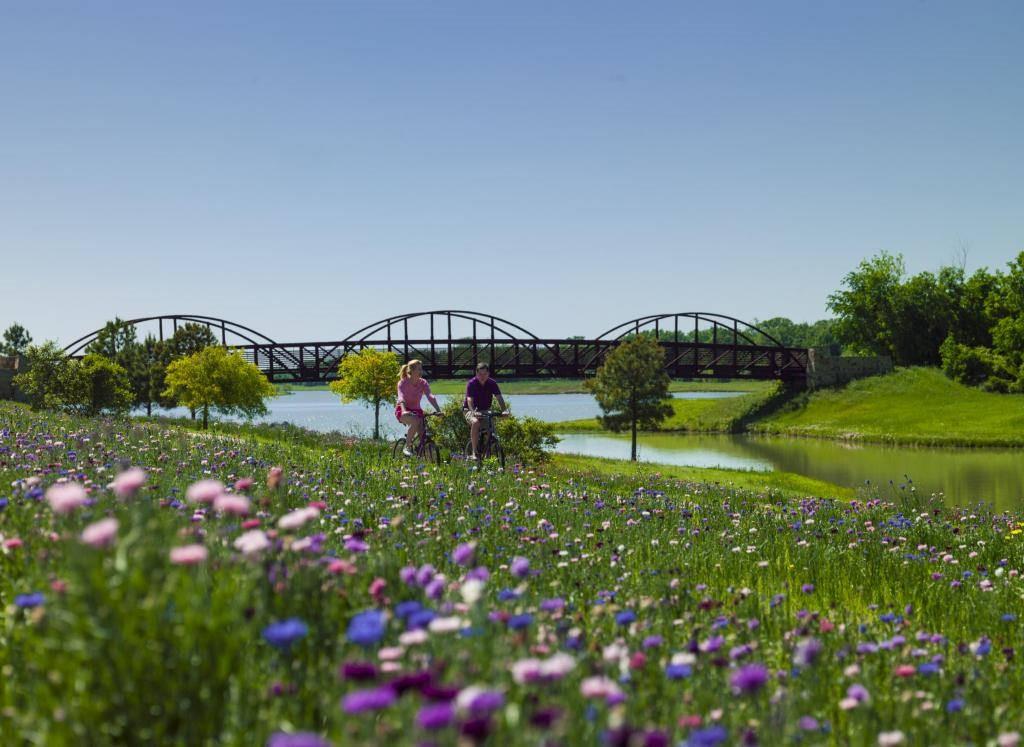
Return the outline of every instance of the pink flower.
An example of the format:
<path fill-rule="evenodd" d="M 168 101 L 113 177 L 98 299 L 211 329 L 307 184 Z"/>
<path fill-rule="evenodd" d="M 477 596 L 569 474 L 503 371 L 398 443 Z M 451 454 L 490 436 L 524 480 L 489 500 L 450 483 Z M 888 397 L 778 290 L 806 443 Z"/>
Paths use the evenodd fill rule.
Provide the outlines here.
<path fill-rule="evenodd" d="M 305 507 L 291 512 L 280 518 L 278 524 L 279 528 L 287 530 L 297 529 L 309 521 L 319 516 L 319 510 L 312 507 Z"/>
<path fill-rule="evenodd" d="M 580 691 L 584 698 L 601 698 L 605 699 L 617 696 L 621 694 L 621 690 L 615 682 L 607 677 L 601 676 L 592 676 L 583 680 L 580 685 Z"/>
<path fill-rule="evenodd" d="M 169 554 L 170 560 L 173 564 L 182 565 L 196 565 L 205 561 L 208 556 L 208 551 L 203 545 L 197 544 L 183 546 L 172 548 Z"/>
<path fill-rule="evenodd" d="M 19 538 L 15 537 L 4 540 L 3 545 L 4 549 L 14 549 L 19 548 L 23 546 L 23 541 Z"/>
<path fill-rule="evenodd" d="M 913 665 L 903 664 L 895 668 L 895 675 L 902 678 L 911 677 L 916 673 L 916 669 Z"/>
<path fill-rule="evenodd" d="M 234 487 L 236 491 L 241 491 L 248 490 L 255 483 L 251 478 L 245 477 L 247 478 L 240 478 L 234 483 Z"/>
<path fill-rule="evenodd" d="M 379 601 L 386 586 L 386 580 L 377 576 L 370 584 L 369 589 L 370 594 L 374 599 L 375 601 Z"/>
<path fill-rule="evenodd" d="M 147 478 L 145 471 L 138 467 L 133 467 L 119 473 L 114 480 L 112 484 L 113 490 L 116 496 L 120 498 L 128 498 L 135 494 L 145 482 Z"/>
<path fill-rule="evenodd" d="M 46 492 L 45 497 L 54 512 L 60 514 L 70 513 L 86 503 L 88 496 L 85 490 L 81 485 L 72 482 L 53 484 Z"/>
<path fill-rule="evenodd" d="M 105 518 L 89 525 L 82 531 L 80 538 L 82 542 L 96 548 L 100 548 L 112 545 L 119 528 L 119 522 L 113 518 Z"/>
<path fill-rule="evenodd" d="M 270 547 L 270 541 L 264 532 L 257 529 L 245 532 L 234 541 L 233 546 L 245 556 L 250 556 L 258 553 Z"/>
<path fill-rule="evenodd" d="M 238 516 L 244 516 L 248 514 L 251 507 L 251 503 L 247 497 L 242 495 L 228 494 L 224 493 L 216 497 L 213 502 L 213 507 L 215 511 L 226 514 L 230 514 Z"/>
<path fill-rule="evenodd" d="M 220 481 L 210 479 L 199 481 L 190 485 L 186 492 L 186 497 L 188 501 L 195 503 L 213 503 L 224 491 L 224 486 Z"/>

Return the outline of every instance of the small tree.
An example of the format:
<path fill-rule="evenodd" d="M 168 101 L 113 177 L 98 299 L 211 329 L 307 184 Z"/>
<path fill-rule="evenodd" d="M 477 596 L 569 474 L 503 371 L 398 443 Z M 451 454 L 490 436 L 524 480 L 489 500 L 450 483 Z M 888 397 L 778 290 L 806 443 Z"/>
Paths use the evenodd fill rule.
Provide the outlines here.
<path fill-rule="evenodd" d="M 257 366 L 244 360 L 240 353 L 229 351 L 221 347 L 208 347 L 198 352 L 175 360 L 167 366 L 165 378 L 166 385 L 165 396 L 193 411 L 202 411 L 203 429 L 207 428 L 210 408 L 225 414 L 236 413 L 248 418 L 267 413 L 265 398 L 277 395 L 276 391 Z"/>
<path fill-rule="evenodd" d="M 26 370 L 13 378 L 13 385 L 27 397 L 31 407 L 36 410 L 59 409 L 64 405 L 71 382 L 70 370 L 72 361 L 64 353 L 57 343 L 52 340 L 39 345 L 30 345 L 24 352 L 26 363 Z"/>
<path fill-rule="evenodd" d="M 358 353 L 347 355 L 340 360 L 337 379 L 328 386 L 345 402 L 361 401 L 374 408 L 375 416 L 374 439 L 379 439 L 379 409 L 382 402 L 396 396 L 396 387 L 400 372 L 400 363 L 395 353 L 366 348 Z"/>
<path fill-rule="evenodd" d="M 664 352 L 661 346 L 653 340 L 641 337 L 621 343 L 607 357 L 594 378 L 586 382 L 587 389 L 593 393 L 604 414 L 598 418 L 603 427 L 616 432 L 629 428 L 631 432 L 631 460 L 637 460 L 637 428 L 654 428 L 673 412 L 668 402 L 670 380 L 664 369 Z"/>
<path fill-rule="evenodd" d="M 176 358 L 195 354 L 209 347 L 221 344 L 207 325 L 194 322 L 189 322 L 178 328 L 167 342 L 171 357 Z"/>
<path fill-rule="evenodd" d="M 88 354 L 80 361 L 68 360 L 68 387 L 66 393 L 66 408 L 81 414 L 94 416 L 106 412 L 122 413 L 131 407 L 133 398 L 128 374 L 122 366 L 100 354 Z"/>
<path fill-rule="evenodd" d="M 2 342 L 0 342 L 0 355 L 7 356 L 17 356 L 25 353 L 32 341 L 32 339 L 26 328 L 16 322 L 15 321 L 3 334 Z"/>

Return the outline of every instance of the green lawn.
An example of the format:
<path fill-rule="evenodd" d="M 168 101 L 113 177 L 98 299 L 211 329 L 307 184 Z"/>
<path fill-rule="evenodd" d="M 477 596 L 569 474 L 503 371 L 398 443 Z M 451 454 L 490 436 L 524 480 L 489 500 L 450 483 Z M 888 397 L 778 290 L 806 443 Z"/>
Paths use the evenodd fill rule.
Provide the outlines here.
<path fill-rule="evenodd" d="M 899 370 L 889 375 L 859 380 L 839 389 L 824 390 L 805 394 L 783 409 L 750 426 L 751 432 L 918 445 L 1024 446 L 1024 396 L 988 393 L 953 382 L 936 369 L 912 368 Z"/>
<path fill-rule="evenodd" d="M 717 399 L 672 399 L 673 413 L 658 430 L 664 432 L 735 432 L 742 429 L 743 422 L 779 392 L 779 386 L 773 383 L 760 383 L 759 388 L 741 396 Z M 600 431 L 601 427 L 595 418 L 553 423 L 558 432 L 583 432 Z"/>

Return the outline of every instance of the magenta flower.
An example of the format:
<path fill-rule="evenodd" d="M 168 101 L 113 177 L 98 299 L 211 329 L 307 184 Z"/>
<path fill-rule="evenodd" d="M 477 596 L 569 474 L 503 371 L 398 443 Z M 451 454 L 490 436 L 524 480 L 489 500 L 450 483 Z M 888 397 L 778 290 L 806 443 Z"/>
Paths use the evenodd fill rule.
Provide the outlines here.
<path fill-rule="evenodd" d="M 213 507 L 215 511 L 225 514 L 240 516 L 244 516 L 248 514 L 251 508 L 251 504 L 248 498 L 242 495 L 224 493 L 216 497 L 213 502 Z"/>

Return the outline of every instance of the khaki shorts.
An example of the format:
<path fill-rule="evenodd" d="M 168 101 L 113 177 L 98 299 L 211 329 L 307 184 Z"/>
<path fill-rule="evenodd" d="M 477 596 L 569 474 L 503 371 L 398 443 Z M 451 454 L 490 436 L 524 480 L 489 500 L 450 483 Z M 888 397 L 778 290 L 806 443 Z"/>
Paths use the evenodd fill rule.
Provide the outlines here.
<path fill-rule="evenodd" d="M 471 425 L 475 422 L 482 420 L 482 416 L 480 412 L 467 409 L 464 409 L 463 411 L 466 422 Z"/>

